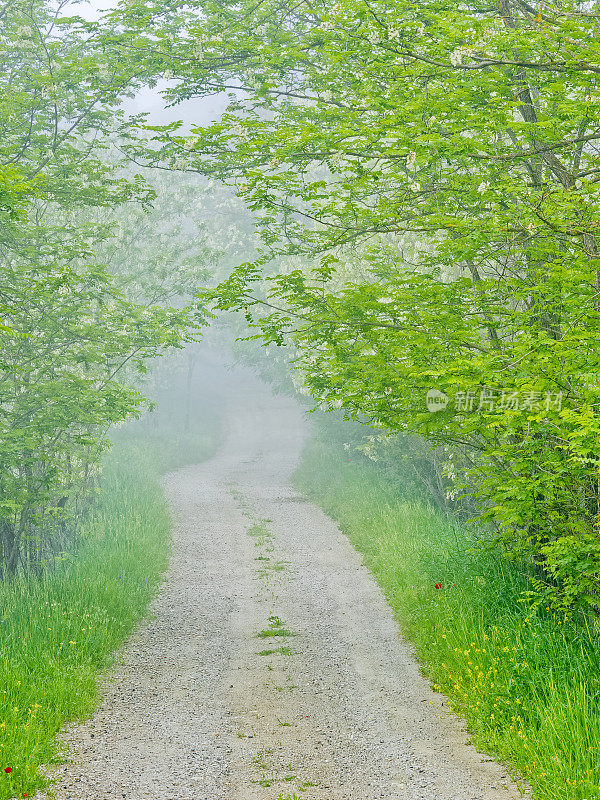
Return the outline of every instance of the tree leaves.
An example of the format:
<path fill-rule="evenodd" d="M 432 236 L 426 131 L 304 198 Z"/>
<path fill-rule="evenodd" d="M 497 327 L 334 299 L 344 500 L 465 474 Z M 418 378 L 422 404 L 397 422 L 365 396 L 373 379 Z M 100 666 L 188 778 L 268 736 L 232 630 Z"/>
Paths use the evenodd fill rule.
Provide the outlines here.
<path fill-rule="evenodd" d="M 342 406 L 348 415 L 392 431 L 415 431 L 462 451 L 473 465 L 463 477 L 464 487 L 479 498 L 482 518 L 490 520 L 515 554 L 528 556 L 571 605 L 596 594 L 584 582 L 568 584 L 549 541 L 569 545 L 571 535 L 596 535 L 599 501 L 595 461 L 599 438 L 599 261 L 597 235 L 600 123 L 594 77 L 600 68 L 595 15 L 575 3 L 548 3 L 541 15 L 512 0 L 485 6 L 429 0 L 425 3 L 343 0 L 337 3 L 240 3 L 235 10 L 203 2 L 204 63 L 192 62 L 184 36 L 169 62 L 181 83 L 168 91 L 171 99 L 205 95 L 234 86 L 235 96 L 223 118 L 196 130 L 193 152 L 185 152 L 175 137 L 161 136 L 155 153 L 160 160 L 181 159 L 189 169 L 236 182 L 240 195 L 256 213 L 263 240 L 263 260 L 236 270 L 211 296 L 216 310 L 244 310 L 267 343 L 292 342 L 305 386 L 321 406 Z M 186 3 L 171 20 L 170 36 L 189 25 L 198 10 Z M 447 408 L 430 414 L 424 404 L 428 390 L 434 388 L 448 396 Z M 258 271 L 269 263 L 262 287 Z"/>

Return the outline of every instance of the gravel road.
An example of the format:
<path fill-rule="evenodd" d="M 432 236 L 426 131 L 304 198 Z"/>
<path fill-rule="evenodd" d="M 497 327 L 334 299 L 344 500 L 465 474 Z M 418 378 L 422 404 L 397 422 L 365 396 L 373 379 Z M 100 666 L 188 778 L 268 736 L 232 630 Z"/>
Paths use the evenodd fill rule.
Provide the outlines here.
<path fill-rule="evenodd" d="M 294 400 L 275 396 L 248 374 L 239 370 L 222 380 L 226 438 L 218 456 L 205 464 L 184 468 L 163 478 L 174 520 L 173 557 L 165 586 L 153 605 L 152 614 L 129 639 L 105 683 L 103 703 L 92 720 L 66 730 L 65 739 L 72 748 L 72 762 L 57 770 L 57 800 L 272 800 L 296 797 L 308 800 L 508 800 L 522 797 L 503 767 L 479 754 L 468 742 L 459 720 L 447 712 L 443 697 L 433 692 L 420 674 L 409 647 L 400 637 L 390 609 L 358 554 L 323 511 L 299 497 L 289 484 L 309 424 Z"/>

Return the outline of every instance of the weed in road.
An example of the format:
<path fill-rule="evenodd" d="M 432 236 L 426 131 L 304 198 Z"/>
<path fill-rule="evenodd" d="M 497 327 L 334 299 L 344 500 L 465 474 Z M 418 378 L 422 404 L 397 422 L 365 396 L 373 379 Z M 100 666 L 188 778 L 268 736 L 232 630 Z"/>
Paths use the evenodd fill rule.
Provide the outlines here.
<path fill-rule="evenodd" d="M 230 484 L 229 488 L 229 492 L 234 500 L 238 509 L 243 510 L 247 508 L 246 500 L 243 494 L 234 486 Z"/>
<path fill-rule="evenodd" d="M 278 779 L 274 774 L 268 775 L 264 772 L 260 779 L 252 781 L 252 782 L 256 783 L 261 786 L 265 787 L 269 787 L 273 785 Z"/>
<path fill-rule="evenodd" d="M 260 558 L 256 560 L 266 561 L 263 567 L 260 568 L 257 573 L 257 577 L 262 579 L 269 578 L 288 569 L 290 562 L 282 560 L 278 561 L 272 561 L 267 557 Z"/>
<path fill-rule="evenodd" d="M 280 718 L 276 716 L 276 719 L 279 725 L 283 727 L 292 727 L 293 725 L 293 723 L 287 722 L 285 722 L 279 719 Z"/>
<path fill-rule="evenodd" d="M 264 750 L 258 751 L 252 758 L 252 763 L 257 767 L 263 770 L 268 770 L 268 765 L 266 762 L 266 757 L 273 754 L 273 748 L 269 748 Z"/>
<path fill-rule="evenodd" d="M 248 535 L 254 538 L 254 543 L 256 547 L 264 547 L 271 543 L 272 535 L 268 529 L 267 524 L 271 520 L 262 519 L 254 522 L 247 530 Z"/>
<path fill-rule="evenodd" d="M 287 629 L 281 619 L 277 616 L 273 615 L 269 617 L 269 627 L 256 634 L 258 638 L 288 637 L 297 635 Z"/>
<path fill-rule="evenodd" d="M 307 780 L 299 783 L 299 789 L 302 791 L 308 788 L 314 787 L 318 785 L 316 783 L 309 780 Z"/>
<path fill-rule="evenodd" d="M 263 656 L 267 656 L 276 654 L 288 656 L 294 655 L 297 651 L 293 650 L 286 646 L 281 646 L 277 648 L 267 649 L 258 652 L 257 655 Z"/>

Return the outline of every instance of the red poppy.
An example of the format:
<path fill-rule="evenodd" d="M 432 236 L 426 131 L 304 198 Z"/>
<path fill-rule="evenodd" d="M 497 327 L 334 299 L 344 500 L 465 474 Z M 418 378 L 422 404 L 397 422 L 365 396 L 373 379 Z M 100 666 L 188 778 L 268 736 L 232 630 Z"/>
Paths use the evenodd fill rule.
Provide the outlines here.
<path fill-rule="evenodd" d="M 435 589 L 441 589 L 442 587 L 442 583 L 436 583 L 435 585 Z"/>
<path fill-rule="evenodd" d="M 6 767 L 5 769 L 4 767 L 4 772 L 7 773 L 11 773 L 12 771 L 12 767 Z"/>

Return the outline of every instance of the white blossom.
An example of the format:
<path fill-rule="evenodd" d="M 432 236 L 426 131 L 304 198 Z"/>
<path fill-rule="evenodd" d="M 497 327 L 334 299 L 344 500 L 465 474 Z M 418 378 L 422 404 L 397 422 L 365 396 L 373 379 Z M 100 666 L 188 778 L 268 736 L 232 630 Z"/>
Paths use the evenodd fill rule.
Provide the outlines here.
<path fill-rule="evenodd" d="M 488 181 L 482 181 L 477 188 L 477 192 L 481 194 L 485 193 L 488 189 L 490 185 Z"/>
<path fill-rule="evenodd" d="M 231 127 L 231 132 L 241 140 L 246 142 L 248 138 L 248 132 L 243 126 L 239 125 L 235 125 Z"/>
<path fill-rule="evenodd" d="M 464 56 L 470 55 L 472 51 L 471 48 L 464 47 L 460 47 L 453 51 L 450 55 L 450 63 L 454 66 L 460 66 L 463 62 Z"/>
<path fill-rule="evenodd" d="M 417 182 L 413 182 L 410 186 L 409 188 L 413 191 L 416 192 L 420 190 L 421 189 L 421 185 Z"/>
<path fill-rule="evenodd" d="M 416 170 L 416 155 L 415 151 L 411 150 L 408 154 L 406 158 L 406 165 L 408 170 L 412 171 Z"/>

